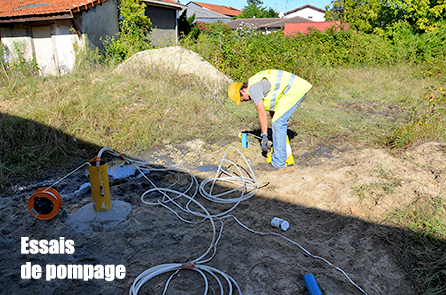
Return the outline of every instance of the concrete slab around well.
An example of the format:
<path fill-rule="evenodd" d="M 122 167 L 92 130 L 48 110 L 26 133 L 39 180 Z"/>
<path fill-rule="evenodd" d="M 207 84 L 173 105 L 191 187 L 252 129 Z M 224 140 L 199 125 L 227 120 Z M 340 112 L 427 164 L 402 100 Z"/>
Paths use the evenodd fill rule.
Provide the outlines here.
<path fill-rule="evenodd" d="M 65 223 L 71 227 L 72 227 L 74 231 L 81 233 L 94 232 L 98 232 L 105 231 L 116 226 L 120 223 L 126 220 L 128 216 L 132 210 L 131 204 L 123 201 L 112 201 L 110 210 L 102 212 L 97 212 L 94 210 L 93 203 L 90 203 L 82 207 L 78 210 L 72 214 L 68 216 Z"/>

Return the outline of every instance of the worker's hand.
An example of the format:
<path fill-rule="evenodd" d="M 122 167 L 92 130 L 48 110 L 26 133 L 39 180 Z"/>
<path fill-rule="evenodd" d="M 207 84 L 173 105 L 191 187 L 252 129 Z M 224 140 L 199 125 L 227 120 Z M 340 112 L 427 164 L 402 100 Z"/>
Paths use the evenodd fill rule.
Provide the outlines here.
<path fill-rule="evenodd" d="M 269 134 L 263 134 L 262 132 L 261 137 L 262 137 L 261 142 L 261 147 L 262 151 L 266 152 L 267 151 L 268 135 Z"/>

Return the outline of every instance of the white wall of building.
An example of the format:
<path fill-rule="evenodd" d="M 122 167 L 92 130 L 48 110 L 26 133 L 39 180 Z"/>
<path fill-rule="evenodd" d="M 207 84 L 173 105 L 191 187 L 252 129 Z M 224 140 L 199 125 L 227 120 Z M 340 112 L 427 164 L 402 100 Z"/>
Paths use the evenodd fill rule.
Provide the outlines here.
<path fill-rule="evenodd" d="M 72 23 L 68 20 L 62 20 L 49 23 L 36 23 L 31 25 L 25 24 L 16 24 L 12 27 L 0 27 L 1 40 L 4 46 L 6 62 L 12 63 L 18 60 L 20 54 L 29 61 L 35 58 L 42 75 L 51 75 L 64 74 L 69 72 L 73 69 L 75 61 L 74 43 L 77 43 L 79 47 L 83 42 L 73 30 L 70 31 Z"/>
<path fill-rule="evenodd" d="M 0 27 L 0 33 L 1 41 L 3 45 L 5 53 L 5 58 L 7 62 L 11 62 L 19 58 L 18 53 L 20 52 L 26 59 L 30 59 L 33 55 L 32 42 L 28 29 L 21 26 L 15 25 L 12 27 Z"/>
<path fill-rule="evenodd" d="M 75 48 L 83 48 L 84 44 L 83 35 L 80 39 L 78 36 L 73 30 L 70 22 L 66 21 L 67 22 L 62 22 L 57 26 L 55 28 L 55 39 L 54 37 L 56 59 L 58 64 L 57 66 L 61 73 L 68 73 L 74 68 L 75 62 Z"/>
<path fill-rule="evenodd" d="M 325 13 L 311 8 L 309 6 L 298 11 L 292 13 L 285 16 L 285 18 L 292 18 L 297 16 L 311 20 L 317 22 L 324 22 L 325 20 Z"/>
<path fill-rule="evenodd" d="M 27 60 L 31 60 L 35 57 L 41 75 L 55 75 L 68 73 L 74 68 L 76 60 L 76 55 L 75 48 L 82 49 L 85 47 L 87 36 L 90 48 L 103 48 L 101 38 L 106 38 L 106 36 L 115 37 L 118 32 L 118 24 L 117 1 L 111 0 L 92 8 L 88 11 L 82 12 L 73 19 L 64 19 L 34 22 L 30 21 L 26 23 L 12 23 L 0 26 L 0 38 L 4 48 L 6 62 L 12 63 L 18 60 L 20 54 Z"/>

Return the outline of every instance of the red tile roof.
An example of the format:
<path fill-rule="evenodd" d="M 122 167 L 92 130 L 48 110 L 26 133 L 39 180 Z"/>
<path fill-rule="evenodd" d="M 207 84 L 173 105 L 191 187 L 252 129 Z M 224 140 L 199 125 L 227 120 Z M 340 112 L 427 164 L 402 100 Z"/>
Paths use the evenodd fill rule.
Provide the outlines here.
<path fill-rule="evenodd" d="M 293 18 L 258 18 L 240 19 L 236 19 L 225 23 L 232 29 L 237 29 L 239 25 L 243 23 L 246 24 L 251 24 L 255 25 L 258 29 L 272 29 L 283 28 L 285 25 L 285 23 L 297 23 L 314 22 L 312 21 L 298 16 Z"/>
<path fill-rule="evenodd" d="M 8 18 L 30 16 L 39 16 L 53 14 L 71 14 L 83 10 L 87 10 L 108 0 L 0 0 L 0 18 Z"/>
<path fill-rule="evenodd" d="M 204 3 L 192 1 L 192 3 L 194 3 L 200 6 L 208 9 L 214 12 L 233 17 L 237 16 L 243 12 L 243 11 L 232 7 L 217 5 Z"/>
<path fill-rule="evenodd" d="M 310 8 L 317 11 L 324 13 L 325 13 L 325 10 L 314 6 L 312 5 L 307 4 L 305 5 L 300 7 L 284 13 L 285 16 L 298 11 L 301 10 L 305 9 L 306 8 Z"/>

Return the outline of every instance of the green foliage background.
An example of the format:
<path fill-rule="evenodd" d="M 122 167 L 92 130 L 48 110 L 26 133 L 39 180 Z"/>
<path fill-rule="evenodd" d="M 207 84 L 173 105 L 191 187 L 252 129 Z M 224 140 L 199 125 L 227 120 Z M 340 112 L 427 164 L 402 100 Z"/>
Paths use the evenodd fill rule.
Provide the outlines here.
<path fill-rule="evenodd" d="M 256 32 L 244 33 L 238 30 L 228 35 L 223 34 L 213 35 L 200 33 L 197 37 L 190 36 L 182 41 L 182 46 L 198 53 L 217 68 L 236 81 L 247 81 L 249 77 L 262 70 L 270 68 L 282 69 L 296 74 L 304 78 L 314 85 L 327 85 L 325 89 L 330 92 L 335 79 L 332 75 L 340 69 L 352 68 L 361 70 L 378 68 L 385 69 L 407 69 L 399 79 L 412 76 L 421 81 L 430 76 L 441 82 L 432 86 L 438 87 L 445 85 L 446 55 L 446 28 L 441 28 L 420 34 L 414 33 L 407 24 L 402 23 L 399 27 L 377 33 L 367 33 L 352 29 L 338 31 L 333 28 L 322 32 L 317 30 L 286 36 L 281 32 L 267 35 Z M 425 89 L 415 97 L 411 94 L 400 93 L 401 97 L 397 102 L 394 98 L 384 98 L 379 104 L 393 104 L 398 103 L 407 108 L 417 107 L 416 112 L 400 123 L 390 127 L 391 133 L 380 139 L 381 144 L 393 148 L 401 148 L 422 140 L 446 141 L 444 97 L 440 92 L 435 94 L 436 105 L 429 105 L 423 97 L 429 92 Z M 353 96 L 361 97 L 363 101 L 376 99 L 381 96 L 371 92 L 372 97 L 363 96 L 371 89 L 354 88 L 364 86 L 350 85 Z M 373 138 L 374 129 L 369 126 L 358 126 L 365 137 Z M 313 131 L 307 130 L 312 134 L 320 133 L 322 129 L 318 124 Z M 331 96 L 330 101 L 335 107 L 342 103 Z M 339 129 L 333 130 L 328 126 L 324 133 L 339 133 Z M 349 133 L 354 129 L 346 128 L 346 132 Z M 427 113 L 431 114 L 427 117 L 422 116 Z M 395 79 L 394 84 L 400 83 Z"/>
<path fill-rule="evenodd" d="M 383 66 L 394 65 L 399 63 L 418 64 L 424 67 L 423 75 L 444 75 L 446 66 L 445 62 L 446 50 L 446 27 L 421 34 L 414 34 L 407 26 L 403 25 L 399 28 L 375 34 L 368 34 L 354 29 L 337 31 L 333 28 L 323 32 L 315 30 L 304 34 L 299 33 L 292 36 L 286 36 L 282 33 L 268 34 L 252 34 L 241 36 L 237 33 L 212 36 L 208 34 L 201 34 L 187 38 L 182 41 L 183 46 L 200 54 L 220 70 L 236 80 L 246 80 L 255 73 L 266 68 L 277 68 L 289 71 L 316 82 L 321 73 L 317 70 L 323 67 L 369 66 Z"/>
<path fill-rule="evenodd" d="M 149 36 L 152 29 L 152 25 L 151 21 L 145 14 L 146 3 L 133 0 L 119 0 L 119 6 L 120 22 L 119 27 L 120 29 L 118 38 L 109 37 L 104 39 L 105 50 L 104 50 L 103 54 L 107 60 L 122 61 L 138 52 L 151 48 Z"/>
<path fill-rule="evenodd" d="M 187 16 L 187 9 L 185 9 L 178 19 L 178 25 L 179 35 L 181 36 L 185 36 L 189 35 L 189 34 L 192 29 L 194 25 L 195 16 L 195 12 L 192 16 L 188 17 Z"/>
<path fill-rule="evenodd" d="M 350 23 L 351 27 L 369 33 L 389 28 L 397 27 L 404 23 L 408 25 L 414 32 L 419 33 L 432 31 L 440 27 L 444 27 L 446 23 L 446 0 L 415 0 L 411 1 L 399 0 L 334 0 L 326 8 L 326 20 L 333 20 L 346 22 Z"/>
<path fill-rule="evenodd" d="M 194 24 L 194 25 L 191 30 L 189 36 L 192 38 L 197 38 L 200 34 L 207 35 L 212 37 L 214 36 L 216 37 L 229 35 L 232 33 L 232 29 L 226 24 L 221 21 L 220 21 L 213 23 L 208 23 L 200 21 L 199 21 Z"/>
<path fill-rule="evenodd" d="M 248 1 L 248 6 L 245 6 L 242 13 L 233 19 L 248 18 L 254 18 L 252 17 L 261 18 L 274 18 L 278 17 L 278 13 L 271 8 L 269 8 L 263 7 L 253 1 Z"/>

